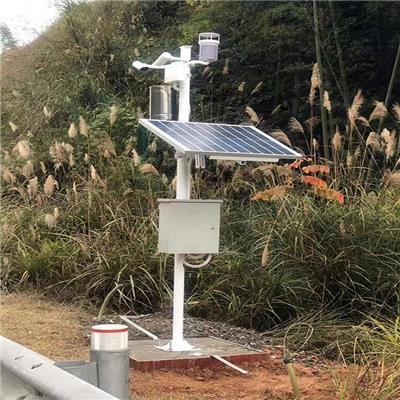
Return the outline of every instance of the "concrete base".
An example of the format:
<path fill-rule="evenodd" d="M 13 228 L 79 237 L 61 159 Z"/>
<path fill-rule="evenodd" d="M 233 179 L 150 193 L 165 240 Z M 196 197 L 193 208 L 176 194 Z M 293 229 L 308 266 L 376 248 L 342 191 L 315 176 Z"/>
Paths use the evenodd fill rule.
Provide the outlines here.
<path fill-rule="evenodd" d="M 129 341 L 130 358 L 130 367 L 142 371 L 151 371 L 163 369 L 169 370 L 180 369 L 187 369 L 195 367 L 207 368 L 210 367 L 222 367 L 225 365 L 211 356 L 217 355 L 235 364 L 239 364 L 245 362 L 252 362 L 261 361 L 266 359 L 266 353 L 217 338 L 211 337 L 200 337 L 198 338 L 189 338 L 188 342 L 196 349 L 191 351 L 173 352 L 163 350 L 159 347 L 167 344 L 170 340 L 161 340 L 157 341 L 151 340 L 133 340 Z"/>

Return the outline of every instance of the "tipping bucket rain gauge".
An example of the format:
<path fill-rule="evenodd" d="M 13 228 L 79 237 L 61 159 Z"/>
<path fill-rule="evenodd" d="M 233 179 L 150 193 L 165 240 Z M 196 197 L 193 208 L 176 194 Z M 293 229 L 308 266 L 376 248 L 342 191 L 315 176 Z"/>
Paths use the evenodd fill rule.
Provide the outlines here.
<path fill-rule="evenodd" d="M 164 350 L 175 352 L 193 351 L 194 347 L 183 337 L 184 305 L 184 286 L 185 266 L 197 268 L 207 265 L 213 254 L 219 253 L 219 233 L 221 200 L 190 200 L 190 178 L 193 158 L 197 167 L 205 167 L 205 156 L 211 159 L 232 160 L 239 162 L 247 161 L 276 162 L 280 159 L 298 159 L 301 155 L 253 126 L 210 123 L 189 122 L 190 112 L 190 90 L 191 68 L 217 61 L 220 34 L 207 32 L 199 34 L 200 60 L 191 60 L 191 46 L 180 46 L 180 57 L 173 56 L 167 52 L 162 53 L 151 65 L 136 61 L 131 65 L 140 71 L 155 69 L 164 70 L 164 90 L 161 85 L 151 91 L 151 107 L 150 119 L 139 119 L 140 124 L 175 148 L 177 163 L 177 176 L 176 199 L 159 199 L 160 220 L 158 248 L 161 253 L 174 254 L 173 326 L 172 340 L 161 348 Z M 173 91 L 179 94 L 178 121 L 171 120 L 174 114 Z M 196 265 L 191 264 L 186 260 L 187 255 L 204 261 Z"/>

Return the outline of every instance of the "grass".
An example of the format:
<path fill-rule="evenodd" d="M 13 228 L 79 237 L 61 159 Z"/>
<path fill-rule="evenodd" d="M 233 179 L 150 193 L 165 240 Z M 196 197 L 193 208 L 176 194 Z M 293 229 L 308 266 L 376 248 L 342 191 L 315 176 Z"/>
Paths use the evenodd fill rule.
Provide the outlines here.
<path fill-rule="evenodd" d="M 316 200 L 308 195 L 290 194 L 271 203 L 258 203 L 241 205 L 234 199 L 225 201 L 222 219 L 221 254 L 215 257 L 210 266 L 198 272 L 188 272 L 188 309 L 193 314 L 211 318 L 223 318 L 235 323 L 262 329 L 269 328 L 311 311 L 346 309 L 347 318 L 357 318 L 362 313 L 384 313 L 398 303 L 399 259 L 400 248 L 399 229 L 399 204 L 395 193 L 386 192 L 378 196 L 365 196 L 346 205 Z M 121 284 L 110 303 L 115 307 L 128 308 L 142 312 L 155 309 L 169 302 L 172 282 L 171 272 L 172 258 L 157 254 L 157 212 L 156 197 L 167 197 L 169 189 L 158 176 L 141 172 L 133 167 L 132 181 L 136 182 L 136 191 L 126 190 L 122 193 L 100 186 L 92 179 L 81 184 L 74 190 L 67 188 L 56 193 L 39 208 L 36 201 L 27 197 L 25 205 L 9 203 L 2 211 L 2 252 L 6 262 L 2 271 L 3 282 L 10 287 L 31 285 L 69 298 L 73 297 L 86 298 L 100 303 L 115 285 Z M 58 214 L 53 226 L 46 225 L 46 215 L 54 215 L 55 204 Z M 268 257 L 262 265 L 263 255 L 267 246 Z M 103 177 L 108 186 L 109 177 Z"/>

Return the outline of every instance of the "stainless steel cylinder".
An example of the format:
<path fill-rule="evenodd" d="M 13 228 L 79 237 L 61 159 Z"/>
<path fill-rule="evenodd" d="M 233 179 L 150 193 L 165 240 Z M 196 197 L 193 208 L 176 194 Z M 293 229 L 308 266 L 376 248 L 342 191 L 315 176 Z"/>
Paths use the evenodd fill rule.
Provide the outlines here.
<path fill-rule="evenodd" d="M 97 369 L 98 387 L 104 391 L 112 395 L 121 400 L 129 400 L 129 349 L 125 350 L 113 351 L 95 350 L 91 350 L 90 355 L 90 360 L 97 363 Z"/>
<path fill-rule="evenodd" d="M 177 98 L 175 90 L 169 85 L 155 85 L 150 87 L 150 96 L 149 113 L 150 119 L 169 120 L 176 120 L 178 115 Z"/>

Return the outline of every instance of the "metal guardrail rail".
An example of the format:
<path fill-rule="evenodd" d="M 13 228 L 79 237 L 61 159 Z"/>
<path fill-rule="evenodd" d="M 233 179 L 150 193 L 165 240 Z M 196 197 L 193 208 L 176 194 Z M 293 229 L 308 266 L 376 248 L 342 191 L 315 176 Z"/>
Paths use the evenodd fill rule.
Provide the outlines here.
<path fill-rule="evenodd" d="M 55 366 L 53 361 L 18 344 L 0 335 L 0 400 L 48 400 L 118 400 L 117 398 L 67 372 Z"/>

